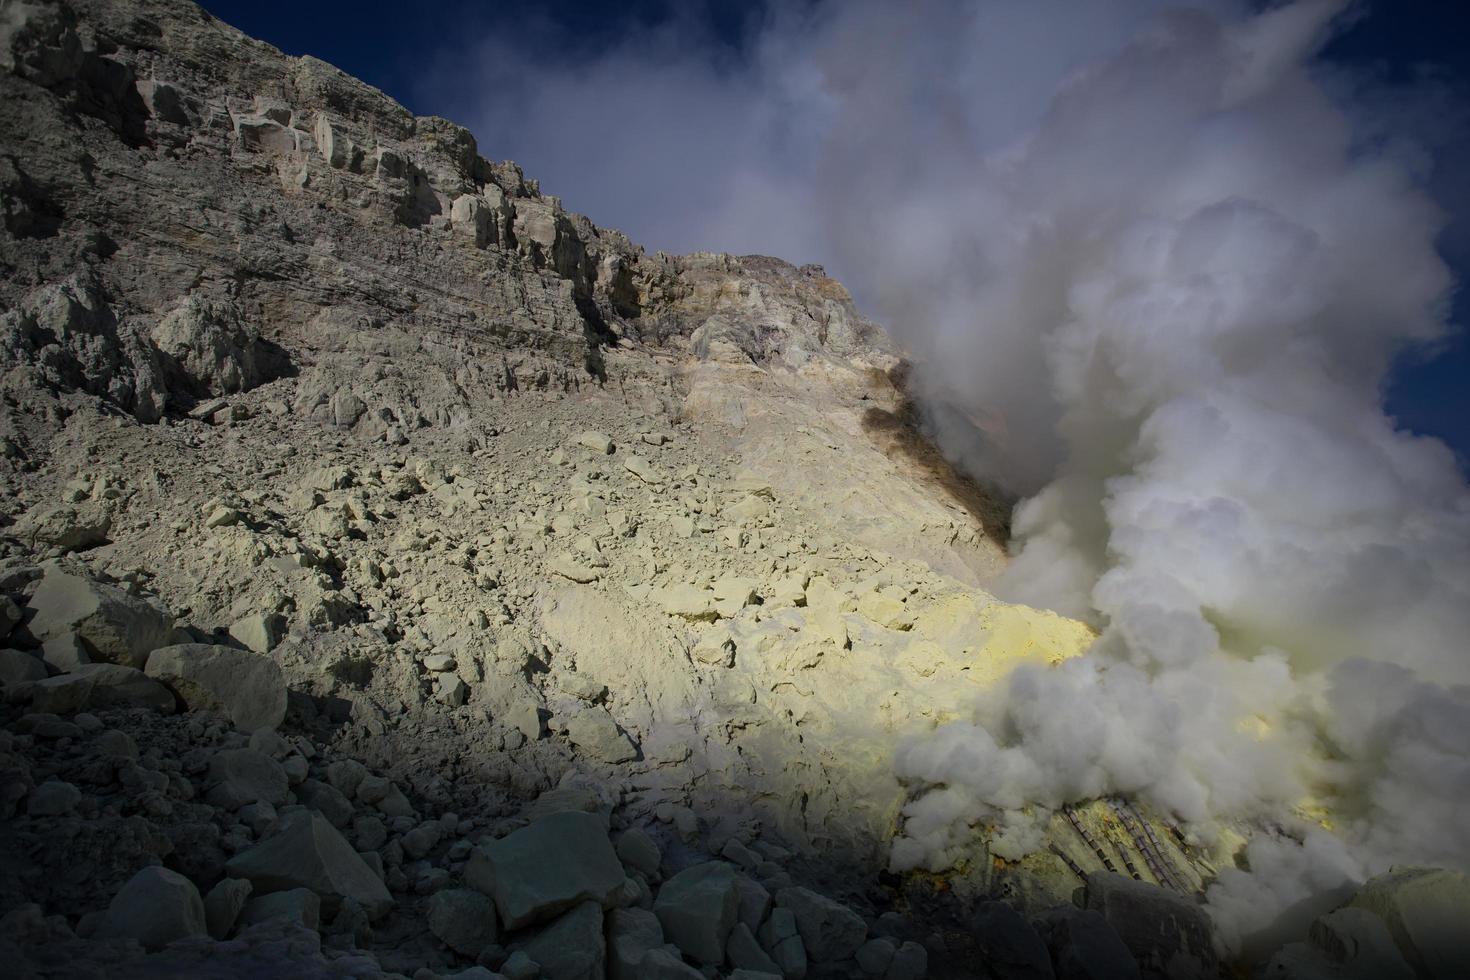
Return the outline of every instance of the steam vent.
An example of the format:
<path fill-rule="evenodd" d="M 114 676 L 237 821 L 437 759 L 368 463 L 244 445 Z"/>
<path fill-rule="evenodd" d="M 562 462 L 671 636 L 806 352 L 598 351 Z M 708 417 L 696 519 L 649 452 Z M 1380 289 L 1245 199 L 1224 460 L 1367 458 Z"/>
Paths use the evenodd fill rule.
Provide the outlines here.
<path fill-rule="evenodd" d="M 1391 160 L 1367 159 L 1309 67 L 1338 4 L 1305 0 L 1249 15 L 1219 2 L 1162 16 L 1135 36 L 1100 30 L 1016 131 L 904 170 L 924 144 L 893 127 L 911 92 L 846 76 L 825 82 L 823 131 L 848 171 L 816 182 L 839 247 L 830 258 L 860 297 L 816 266 L 757 255 L 654 252 L 566 207 L 502 154 L 496 131 L 420 115 L 318 57 L 286 55 L 185 0 L 0 0 L 0 973 L 13 978 L 411 978 L 415 980 L 1042 980 L 1470 977 L 1470 519 L 1465 484 L 1443 444 L 1396 429 L 1377 401 L 1393 352 L 1440 335 L 1453 276 L 1433 250 L 1439 212 Z M 825 66 L 854 37 L 921 65 L 897 6 L 863 0 L 828 16 L 766 25 Z"/>

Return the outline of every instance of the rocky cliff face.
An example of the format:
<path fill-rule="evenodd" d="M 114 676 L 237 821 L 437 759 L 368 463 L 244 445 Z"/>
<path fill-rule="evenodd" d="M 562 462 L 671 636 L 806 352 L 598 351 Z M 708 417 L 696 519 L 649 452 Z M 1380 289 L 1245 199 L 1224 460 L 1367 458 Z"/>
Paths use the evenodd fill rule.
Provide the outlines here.
<path fill-rule="evenodd" d="M 423 976 L 495 968 L 506 977 L 859 976 L 974 976 L 974 949 L 1067 962 L 1089 941 L 1119 963 L 1213 965 L 1207 929 L 1193 905 L 1096 881 L 1097 922 L 1061 914 L 1015 940 L 1000 911 L 972 929 L 945 932 L 945 890 L 1008 892 L 1029 909 L 1066 904 L 1087 875 L 1113 865 L 1093 836 L 1122 825 L 1104 803 L 1057 818 L 1057 846 L 1018 863 L 980 858 L 952 882 L 880 877 L 906 794 L 891 771 L 894 746 L 968 710 L 970 698 L 1019 663 L 1055 663 L 1091 642 L 1086 626 L 993 599 L 982 587 L 1003 565 L 1004 509 L 948 467 L 911 426 L 894 345 L 821 270 L 757 256 L 652 255 L 547 197 L 512 164 L 485 161 L 467 130 L 419 116 L 319 60 L 288 58 L 180 0 L 75 0 L 0 8 L 0 456 L 0 661 L 8 704 L 0 737 L 1 908 L 8 959 L 39 975 L 217 975 Z M 1191 893 L 1215 860 L 1133 811 L 1109 845 L 1160 885 Z M 1162 914 L 1180 925 L 1165 939 L 1125 927 Z"/>

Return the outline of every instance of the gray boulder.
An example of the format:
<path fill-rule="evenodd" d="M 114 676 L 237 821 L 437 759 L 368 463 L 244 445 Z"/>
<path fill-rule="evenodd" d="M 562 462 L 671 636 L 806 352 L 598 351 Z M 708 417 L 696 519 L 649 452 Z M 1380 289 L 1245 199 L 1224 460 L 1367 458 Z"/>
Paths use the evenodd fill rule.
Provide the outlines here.
<path fill-rule="evenodd" d="M 706 975 L 685 962 L 674 952 L 666 947 L 647 951 L 639 965 L 638 977 L 642 980 L 706 980 Z"/>
<path fill-rule="evenodd" d="M 32 791 L 27 800 L 27 813 L 33 817 L 44 816 L 61 816 L 71 813 L 81 801 L 82 795 L 79 789 L 71 783 L 52 779 L 41 784 Z"/>
<path fill-rule="evenodd" d="M 146 673 L 167 685 L 190 710 L 210 710 L 224 714 L 242 731 L 252 732 L 260 728 L 276 728 L 285 717 L 287 700 L 286 686 L 280 667 L 267 657 L 234 648 L 204 644 L 181 644 L 156 649 L 147 657 Z"/>
<path fill-rule="evenodd" d="M 355 810 L 351 802 L 339 791 L 328 783 L 308 778 L 302 782 L 296 790 L 299 801 L 311 809 L 319 811 L 338 829 L 345 827 L 353 820 Z"/>
<path fill-rule="evenodd" d="M 718 967 L 724 963 L 726 943 L 737 920 L 739 904 L 739 895 L 732 866 L 723 862 L 707 862 L 686 869 L 671 877 L 660 889 L 653 908 L 667 938 L 685 954 L 704 965 Z"/>
<path fill-rule="evenodd" d="M 626 734 L 621 730 L 608 712 L 600 707 L 592 707 L 576 713 L 567 722 L 568 737 L 577 748 L 586 754 L 605 763 L 616 764 L 637 759 L 638 750 Z"/>
<path fill-rule="evenodd" d="M 862 918 L 844 905 L 804 888 L 788 887 L 776 892 L 776 905 L 792 910 L 808 958 L 818 963 L 844 960 L 852 957 L 867 938 L 867 928 Z"/>
<path fill-rule="evenodd" d="M 258 895 L 305 886 L 323 899 L 323 911 L 333 915 L 344 900 L 353 899 L 374 921 L 392 909 L 393 900 L 383 883 L 335 828 L 321 815 L 313 811 L 302 811 L 285 818 L 276 835 L 230 859 L 226 866 L 228 875 L 249 880 Z"/>
<path fill-rule="evenodd" d="M 168 714 L 173 714 L 177 706 L 173 693 L 161 683 L 134 667 L 108 663 L 81 664 L 73 668 L 72 674 L 92 680 L 92 686 L 86 703 L 89 708 L 142 707 Z"/>
<path fill-rule="evenodd" d="M 761 947 L 748 926 L 742 922 L 737 922 L 731 931 L 727 943 L 726 953 L 729 965 L 733 968 L 780 974 L 780 967 Z M 874 974 L 881 976 L 881 970 Z"/>
<path fill-rule="evenodd" d="M 1070 906 L 1061 906 L 1042 913 L 1033 924 L 1050 952 L 1057 980 L 1136 980 L 1140 975 L 1136 961 L 1117 934 L 1099 913 Z"/>
<path fill-rule="evenodd" d="M 971 928 L 980 957 L 996 980 L 1052 980 L 1054 973 L 1048 949 L 1039 935 L 1019 912 L 1004 902 L 990 901 L 980 905 L 971 922 Z"/>
<path fill-rule="evenodd" d="M 208 934 L 216 940 L 224 940 L 233 929 L 252 891 L 250 881 L 234 878 L 223 878 L 203 898 Z"/>
<path fill-rule="evenodd" d="M 1143 977 L 1166 977 L 1172 980 L 1203 980 L 1217 976 L 1219 965 L 1213 942 L 1211 925 L 1204 911 L 1190 900 L 1160 887 L 1112 873 L 1098 872 L 1089 876 L 1086 892 L 1086 908 L 1099 912 L 1133 955 Z"/>
<path fill-rule="evenodd" d="M 178 873 L 155 866 L 142 869 L 126 882 L 111 902 L 94 936 L 100 939 L 132 939 L 153 951 L 178 939 L 208 935 L 203 901 L 193 883 Z"/>
<path fill-rule="evenodd" d="M 17 692 L 28 698 L 33 711 L 59 715 L 71 714 L 82 710 L 89 704 L 95 682 L 85 675 L 65 674 L 17 686 Z"/>
<path fill-rule="evenodd" d="M 661 864 L 662 856 L 657 843 L 644 831 L 635 827 L 627 830 L 618 838 L 615 852 L 629 871 L 637 871 L 650 879 L 658 873 Z"/>
<path fill-rule="evenodd" d="M 545 817 L 498 840 L 487 842 L 473 851 L 465 871 L 465 882 L 493 898 L 504 926 L 512 930 L 550 918 L 575 905 L 590 900 L 605 908 L 610 906 L 626 877 L 600 818 L 582 811 L 562 811 Z"/>
<path fill-rule="evenodd" d="M 603 931 L 603 909 L 597 901 L 584 901 L 562 915 L 524 944 L 522 950 L 540 966 L 543 980 L 602 980 L 605 976 L 605 943 Z"/>
<path fill-rule="evenodd" d="M 644 956 L 649 950 L 661 947 L 665 941 L 661 924 L 653 912 L 637 908 L 620 908 L 612 910 L 607 919 L 607 941 L 608 945 L 607 966 L 609 980 L 641 980 L 640 965 Z"/>
<path fill-rule="evenodd" d="M 313 892 L 304 888 L 296 888 L 251 898 L 245 905 L 239 917 L 239 923 L 242 928 L 272 919 L 282 918 L 313 930 L 319 929 L 321 918 L 321 899 Z"/>
<path fill-rule="evenodd" d="M 206 801 L 211 805 L 234 811 L 253 803 L 262 802 L 277 806 L 284 805 L 289 799 L 289 783 L 287 775 L 279 763 L 266 754 L 247 748 L 220 751 L 210 758 L 209 777 L 213 784 L 206 794 Z"/>
<path fill-rule="evenodd" d="M 921 945 L 915 942 L 904 942 L 898 948 L 882 980 L 923 980 L 928 974 L 928 951 Z"/>
<path fill-rule="evenodd" d="M 28 605 L 36 612 L 28 627 L 32 634 L 42 641 L 73 632 L 85 644 L 92 659 L 141 668 L 152 651 L 168 642 L 174 619 L 165 610 L 116 588 L 53 569 L 47 571 Z"/>
<path fill-rule="evenodd" d="M 1441 979 L 1470 977 L 1470 878 L 1458 871 L 1421 867 L 1397 868 L 1368 881 L 1351 900 L 1350 906 L 1375 913 L 1382 919 L 1402 955 L 1418 976 Z"/>
<path fill-rule="evenodd" d="M 42 646 L 42 660 L 51 668 L 61 672 L 70 672 L 82 665 L 91 663 L 91 659 L 82 640 L 74 632 L 65 632 L 47 639 Z"/>
<path fill-rule="evenodd" d="M 428 923 L 432 933 L 453 950 L 468 958 L 476 958 L 488 946 L 497 941 L 496 913 L 492 901 L 480 892 L 470 889 L 445 889 L 434 894 L 428 904 Z"/>
<path fill-rule="evenodd" d="M 802 980 L 806 975 L 808 967 L 808 958 L 794 912 L 788 908 L 774 908 L 758 931 L 758 937 L 763 948 L 779 966 L 783 975 L 790 980 Z"/>
<path fill-rule="evenodd" d="M 9 687 L 16 685 L 43 680 L 47 677 L 46 665 L 42 660 L 25 651 L 9 649 L 0 650 L 0 684 Z"/>

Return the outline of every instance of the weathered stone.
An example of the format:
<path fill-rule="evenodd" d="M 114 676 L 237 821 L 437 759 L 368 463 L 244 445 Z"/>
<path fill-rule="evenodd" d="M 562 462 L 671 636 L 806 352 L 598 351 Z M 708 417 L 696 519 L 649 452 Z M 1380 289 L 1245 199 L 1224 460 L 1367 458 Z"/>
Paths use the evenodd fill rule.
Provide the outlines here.
<path fill-rule="evenodd" d="M 91 678 L 77 674 L 65 674 L 28 683 L 22 689 L 29 698 L 31 706 L 35 711 L 60 715 L 81 711 L 90 701 L 94 682 Z"/>
<path fill-rule="evenodd" d="M 649 950 L 661 947 L 665 941 L 662 928 L 656 915 L 644 909 L 634 908 L 617 908 L 610 913 L 607 920 L 607 939 L 608 949 L 607 966 L 609 980 L 641 980 L 640 965 L 644 956 Z"/>
<path fill-rule="evenodd" d="M 1140 975 L 1135 958 L 1100 913 L 1071 906 L 1063 906 L 1044 912 L 1034 920 L 1034 926 L 1050 952 L 1052 965 L 1058 980 L 1137 980 Z"/>
<path fill-rule="evenodd" d="M 781 969 L 775 962 L 760 946 L 750 929 L 742 922 L 736 922 L 729 935 L 726 952 L 729 965 L 736 968 L 776 974 L 780 975 Z"/>
<path fill-rule="evenodd" d="M 1467 929 L 1470 925 L 1470 879 L 1461 871 L 1407 866 L 1370 879 L 1353 898 L 1350 905 L 1371 911 L 1383 919 L 1400 952 L 1419 976 L 1435 978 L 1470 977 L 1470 943 L 1467 939 Z"/>
<path fill-rule="evenodd" d="M 269 653 L 280 641 L 284 633 L 285 620 L 280 615 L 269 613 L 257 613 L 244 617 L 230 625 L 229 635 L 253 652 L 260 654 Z"/>
<path fill-rule="evenodd" d="M 761 884 L 745 874 L 736 874 L 736 883 L 740 901 L 738 913 L 739 920 L 749 928 L 752 933 L 756 933 L 769 914 L 773 904 L 771 893 Z"/>
<path fill-rule="evenodd" d="M 923 980 L 928 974 L 928 951 L 921 945 L 915 942 L 904 942 L 898 948 L 882 980 Z"/>
<path fill-rule="evenodd" d="M 659 597 L 660 605 L 667 614 L 690 620 L 713 620 L 718 617 L 713 593 L 688 584 L 678 584 L 664 589 Z"/>
<path fill-rule="evenodd" d="M 217 883 L 203 899 L 208 933 L 215 940 L 224 940 L 233 930 L 236 922 L 252 891 L 251 883 L 243 879 L 225 878 Z"/>
<path fill-rule="evenodd" d="M 28 626 L 37 639 L 45 640 L 72 632 L 84 642 L 93 659 L 141 668 L 151 652 L 166 643 L 173 626 L 173 617 L 164 610 L 115 588 L 55 570 L 47 571 L 29 604 L 36 614 Z"/>
<path fill-rule="evenodd" d="M 861 917 L 845 906 L 805 888 L 789 887 L 776 892 L 776 904 L 792 911 L 807 954 L 812 960 L 819 963 L 846 959 L 852 956 L 867 938 L 867 928 Z"/>
<path fill-rule="evenodd" d="M 434 894 L 428 904 L 428 924 L 433 934 L 453 950 L 469 958 L 478 957 L 485 947 L 497 941 L 496 913 L 492 901 L 480 892 L 469 889 L 444 889 Z"/>
<path fill-rule="evenodd" d="M 47 677 L 46 665 L 42 660 L 25 651 L 5 649 L 0 651 L 0 683 L 8 687 L 20 684 L 42 680 Z"/>
<path fill-rule="evenodd" d="M 204 905 L 194 884 L 178 873 L 154 865 L 139 871 L 123 885 L 110 904 L 95 934 L 100 939 L 133 939 L 148 949 L 157 949 L 177 939 L 207 935 Z"/>
<path fill-rule="evenodd" d="M 265 754 L 246 748 L 220 751 L 210 759 L 209 776 L 213 784 L 206 794 L 206 799 L 211 805 L 235 811 L 251 803 L 264 802 L 276 806 L 284 805 L 289 798 L 289 781 L 280 764 Z"/>
<path fill-rule="evenodd" d="M 723 862 L 707 862 L 683 870 L 666 881 L 658 893 L 653 910 L 659 919 L 667 938 L 685 954 L 705 965 L 720 966 L 724 963 L 726 942 L 737 920 L 739 900 L 733 867 Z"/>
<path fill-rule="evenodd" d="M 73 674 L 91 680 L 92 688 L 86 703 L 91 708 L 125 707 L 142 707 L 168 714 L 173 714 L 177 706 L 173 693 L 165 686 L 138 669 L 117 664 L 81 664 L 73 669 Z"/>
<path fill-rule="evenodd" d="M 1330 962 L 1331 968 L 1353 977 L 1372 978 L 1379 980 L 1410 980 L 1415 974 L 1398 948 L 1386 923 L 1381 917 L 1365 908 L 1351 905 L 1336 910 L 1314 921 L 1309 930 L 1309 943 Z"/>
<path fill-rule="evenodd" d="M 321 917 L 321 899 L 313 892 L 304 888 L 296 888 L 251 898 L 244 907 L 239 918 L 241 928 L 278 917 L 313 930 L 319 928 Z"/>
<path fill-rule="evenodd" d="M 616 764 L 633 760 L 638 756 L 638 749 L 603 708 L 593 707 L 574 714 L 567 722 L 568 736 L 574 745 L 591 757 L 610 764 Z"/>
<path fill-rule="evenodd" d="M 763 948 L 779 966 L 783 976 L 791 980 L 802 980 L 807 974 L 808 960 L 804 944 L 800 935 L 795 915 L 790 908 L 773 908 L 769 917 L 758 931 L 758 937 Z"/>
<path fill-rule="evenodd" d="M 91 659 L 82 640 L 74 632 L 67 632 L 52 637 L 43 642 L 41 656 L 46 665 L 59 672 L 70 672 L 79 666 L 91 663 Z"/>
<path fill-rule="evenodd" d="M 8 636 L 16 625 L 21 621 L 23 615 L 19 606 L 7 596 L 0 595 L 0 641 Z"/>
<path fill-rule="evenodd" d="M 494 898 L 503 925 L 512 930 L 546 920 L 588 899 L 608 908 L 626 876 L 600 819 L 589 813 L 564 810 L 545 817 L 502 838 L 483 844 L 472 853 L 465 880 Z"/>
<path fill-rule="evenodd" d="M 584 431 L 573 440 L 573 444 L 587 449 L 598 455 L 608 455 L 614 452 L 614 443 L 609 437 L 602 433 L 591 431 Z"/>
<path fill-rule="evenodd" d="M 74 811 L 82 797 L 80 790 L 70 783 L 58 780 L 48 780 L 34 789 L 27 800 L 27 813 L 33 817 L 50 816 L 61 816 Z"/>
<path fill-rule="evenodd" d="M 1089 877 L 1086 894 L 1086 907 L 1101 913 L 1134 957 L 1142 973 L 1192 980 L 1214 977 L 1218 970 L 1218 959 L 1214 948 L 1210 923 L 1200 907 L 1182 897 L 1158 887 L 1106 872 L 1093 872 Z"/>
<path fill-rule="evenodd" d="M 631 871 L 637 871 L 650 879 L 658 873 L 663 858 L 656 842 L 644 830 L 634 827 L 627 830 L 616 841 L 616 853 L 626 867 Z"/>
<path fill-rule="evenodd" d="M 638 967 L 638 977 L 642 980 L 705 980 L 705 974 L 686 963 L 674 953 L 667 949 L 653 949 L 645 953 Z"/>
<path fill-rule="evenodd" d="M 583 901 L 559 917 L 524 944 L 523 951 L 540 966 L 543 980 L 601 980 L 605 975 L 605 941 L 603 931 L 603 908 L 597 901 Z"/>
<path fill-rule="evenodd" d="M 27 515 L 16 527 L 17 533 L 34 547 L 52 547 L 63 553 L 80 551 L 106 543 L 112 520 L 106 512 L 94 507 L 57 506 L 41 508 Z"/>
<path fill-rule="evenodd" d="M 230 876 L 249 879 L 258 895 L 305 886 L 322 898 L 324 910 L 333 915 L 344 900 L 355 900 L 374 921 L 391 910 L 393 900 L 383 883 L 367 866 L 353 848 L 325 818 L 315 812 L 305 811 L 284 820 L 276 835 L 256 846 L 233 857 L 226 865 Z"/>
<path fill-rule="evenodd" d="M 204 644 L 181 644 L 155 649 L 147 659 L 146 673 L 167 685 L 190 710 L 212 710 L 225 715 L 242 731 L 277 727 L 284 718 L 287 700 L 286 687 L 280 668 L 275 662 L 261 655 L 227 647 Z"/>
<path fill-rule="evenodd" d="M 351 802 L 336 788 L 327 783 L 312 779 L 305 779 L 296 790 L 299 801 L 308 807 L 323 814 L 334 827 L 343 828 L 353 821 L 354 808 Z"/>

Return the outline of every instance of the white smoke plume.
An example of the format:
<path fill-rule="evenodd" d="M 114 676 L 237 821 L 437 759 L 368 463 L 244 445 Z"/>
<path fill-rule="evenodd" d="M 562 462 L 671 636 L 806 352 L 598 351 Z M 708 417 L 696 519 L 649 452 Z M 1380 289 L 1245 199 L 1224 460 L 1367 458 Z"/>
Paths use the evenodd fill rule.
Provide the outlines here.
<path fill-rule="evenodd" d="M 1347 79 L 1314 62 L 1315 52 L 1350 10 L 1339 0 L 1285 3 L 1016 0 L 934 3 L 855 2 L 771 19 L 756 36 L 749 61 L 708 71 L 669 35 L 627 44 L 579 66 L 540 70 L 493 44 L 494 78 L 520 78 L 515 105 L 491 100 L 477 131 L 491 153 L 501 132 L 533 173 L 556 172 L 535 157 L 548 144 L 563 174 L 610 161 L 597 180 L 624 189 L 601 212 L 565 175 L 567 203 L 673 248 L 747 248 L 827 260 L 913 352 L 915 389 L 937 441 L 971 473 L 1023 495 L 1014 517 L 1014 561 L 999 589 L 1007 597 L 1090 619 L 1102 632 L 1089 655 L 1051 671 L 1020 670 L 964 721 L 900 749 L 900 775 L 915 788 L 893 864 L 944 869 L 973 847 L 976 826 L 999 823 L 994 852 L 1013 857 L 1040 845 L 1040 819 L 1065 802 L 1113 794 L 1139 797 L 1206 832 L 1220 819 L 1267 823 L 1288 833 L 1255 839 L 1248 870 L 1223 871 L 1209 898 L 1226 944 L 1239 948 L 1282 926 L 1281 915 L 1399 862 L 1470 866 L 1470 494 L 1445 446 L 1398 431 L 1381 407 L 1384 380 L 1396 354 L 1444 335 L 1452 280 L 1435 247 L 1445 218 L 1423 190 L 1423 162 L 1400 141 L 1371 139 L 1383 122 Z M 668 211 L 699 239 L 618 215 L 614 200 Z M 576 125 L 590 126 L 606 156 L 566 159 Z M 538 143 L 536 119 L 567 123 Z"/>

